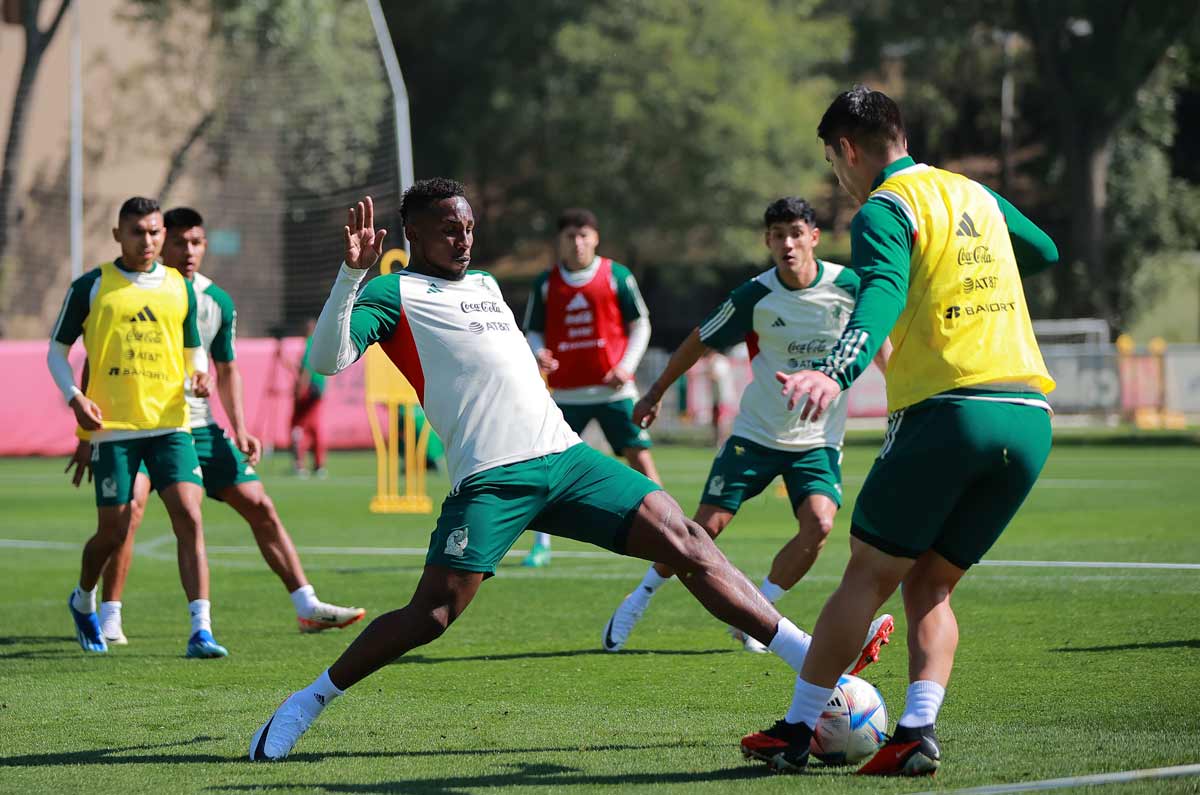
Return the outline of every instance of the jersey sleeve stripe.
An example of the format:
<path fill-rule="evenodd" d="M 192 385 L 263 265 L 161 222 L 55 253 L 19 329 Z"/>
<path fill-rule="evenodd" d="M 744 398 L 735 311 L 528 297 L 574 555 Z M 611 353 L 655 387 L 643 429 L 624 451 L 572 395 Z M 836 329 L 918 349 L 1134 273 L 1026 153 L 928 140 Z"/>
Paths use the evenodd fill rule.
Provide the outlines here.
<path fill-rule="evenodd" d="M 735 308 L 732 301 L 727 299 L 710 321 L 701 326 L 700 332 L 700 336 L 702 340 L 712 336 L 720 330 L 734 314 Z"/>
<path fill-rule="evenodd" d="M 76 288 L 73 285 L 65 297 L 59 313 L 50 335 L 52 340 L 57 340 L 72 297 L 73 292 Z"/>
<path fill-rule="evenodd" d="M 894 192 L 885 190 L 881 190 L 872 194 L 870 198 L 878 198 L 890 202 L 899 208 L 905 215 L 908 219 L 912 227 L 913 233 L 916 234 L 918 228 L 917 217 L 913 209 L 904 198 Z"/>

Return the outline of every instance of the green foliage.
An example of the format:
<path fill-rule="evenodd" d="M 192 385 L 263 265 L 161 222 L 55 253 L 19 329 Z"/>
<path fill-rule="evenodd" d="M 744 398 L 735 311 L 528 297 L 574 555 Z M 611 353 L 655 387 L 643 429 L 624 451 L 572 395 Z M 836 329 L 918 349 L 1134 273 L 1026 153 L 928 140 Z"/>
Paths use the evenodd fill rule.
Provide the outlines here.
<path fill-rule="evenodd" d="M 365 9 L 335 0 L 208 0 L 207 7 L 210 23 L 207 33 L 212 54 L 208 110 L 215 117 L 202 138 L 215 149 L 218 162 L 225 168 L 236 159 L 242 176 L 265 183 L 281 182 L 285 190 L 302 194 L 327 194 L 362 182 L 380 138 L 381 123 L 390 115 L 390 91 L 382 72 L 375 37 Z M 134 17 L 165 32 L 158 40 L 164 51 L 180 45 L 171 36 L 174 23 L 195 13 L 195 4 L 178 0 L 136 0 Z M 249 139 L 268 142 L 266 152 L 245 152 Z M 167 82 L 191 77 L 169 72 Z"/>
<path fill-rule="evenodd" d="M 550 236 L 555 213 L 564 206 L 590 205 L 600 216 L 606 249 L 620 258 L 685 263 L 759 256 L 759 218 L 765 203 L 783 193 L 808 193 L 818 188 L 827 170 L 814 134 L 816 123 L 835 87 L 823 74 L 846 55 L 850 34 L 843 18 L 814 15 L 815 3 L 792 4 L 785 10 L 770 0 L 694 2 L 687 0 L 604 0 L 588 4 L 543 0 L 511 5 L 460 0 L 451 3 L 422 5 L 389 18 L 412 99 L 417 166 L 420 176 L 445 171 L 470 182 L 477 213 L 485 221 L 503 218 L 503 227 L 482 225 L 477 243 L 482 261 Z"/>

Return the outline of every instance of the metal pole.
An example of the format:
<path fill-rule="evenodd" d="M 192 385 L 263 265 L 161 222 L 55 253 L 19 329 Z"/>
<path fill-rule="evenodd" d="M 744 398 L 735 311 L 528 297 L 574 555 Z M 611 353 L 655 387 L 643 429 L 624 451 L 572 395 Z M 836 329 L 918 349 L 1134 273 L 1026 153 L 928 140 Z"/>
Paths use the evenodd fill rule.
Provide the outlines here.
<path fill-rule="evenodd" d="M 406 87 L 383 11 L 378 0 L 366 0 L 370 13 L 378 44 L 393 93 L 394 111 L 396 127 L 396 145 L 398 158 L 400 189 L 401 193 L 415 182 L 414 172 L 408 96 Z M 398 237 L 402 242 L 404 250 L 408 253 L 409 245 L 401 229 Z"/>
<path fill-rule="evenodd" d="M 72 11 L 72 25 L 70 51 L 70 123 L 69 204 L 70 232 L 70 255 L 72 280 L 79 278 L 83 271 L 83 101 L 82 78 L 82 2 L 75 2 Z"/>

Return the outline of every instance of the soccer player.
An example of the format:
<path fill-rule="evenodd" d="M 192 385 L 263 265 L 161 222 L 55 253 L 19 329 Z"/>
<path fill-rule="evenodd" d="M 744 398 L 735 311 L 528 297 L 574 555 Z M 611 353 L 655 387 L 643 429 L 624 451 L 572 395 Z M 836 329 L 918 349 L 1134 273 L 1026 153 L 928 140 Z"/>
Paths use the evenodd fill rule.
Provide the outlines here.
<path fill-rule="evenodd" d="M 181 206 L 164 214 L 166 237 L 162 258 L 163 264 L 178 271 L 191 284 L 196 295 L 201 342 L 217 374 L 217 390 L 233 431 L 232 440 L 217 422 L 207 398 L 188 394 L 191 431 L 208 497 L 229 505 L 247 521 L 264 560 L 288 589 L 301 632 L 308 633 L 347 626 L 360 620 L 366 614 L 362 608 L 337 606 L 320 601 L 306 577 L 294 544 L 254 468 L 261 454 L 261 442 L 249 432 L 244 416 L 242 381 L 235 354 L 237 311 L 231 296 L 200 272 L 207 246 L 203 218 L 196 210 Z M 122 630 L 121 599 L 134 549 L 134 540 L 151 485 L 145 466 L 137 473 L 133 517 L 126 541 L 104 568 L 100 617 L 101 630 L 108 644 L 122 645 L 128 642 Z"/>
<path fill-rule="evenodd" d="M 810 370 L 777 375 L 790 406 L 802 402 L 801 417 L 817 420 L 858 375 L 889 333 L 895 347 L 887 373 L 889 424 L 884 442 L 858 497 L 852 519 L 851 556 L 841 582 L 823 608 L 787 714 L 770 729 L 743 737 L 742 751 L 784 772 L 805 767 L 812 730 L 846 662 L 856 652 L 855 636 L 900 585 L 908 622 L 909 686 L 903 714 L 891 739 L 858 772 L 873 775 L 934 773 L 942 759 L 934 727 L 951 671 L 960 632 L 949 601 L 956 584 L 996 541 L 1033 487 L 1052 446 L 1047 393 L 1054 389 L 1034 336 L 1020 279 L 1058 261 L 1054 242 L 1001 196 L 962 175 L 917 163 L 910 157 L 900 109 L 887 95 L 859 86 L 836 97 L 817 128 L 837 180 L 861 206 L 851 225 L 852 265 L 862 278 L 859 300 L 834 350 Z"/>
<path fill-rule="evenodd" d="M 212 637 L 207 563 L 201 521 L 201 471 L 189 429 L 185 383 L 200 397 L 208 394 L 207 360 L 197 325 L 197 301 L 191 284 L 180 273 L 157 262 L 164 238 L 163 216 L 156 201 L 136 196 L 122 204 L 113 236 L 121 249 L 121 257 L 91 270 L 72 283 L 53 330 L 46 361 L 52 376 L 74 412 L 79 426 L 93 436 L 92 459 L 99 528 L 84 546 L 79 583 L 67 600 L 80 645 L 86 652 L 107 652 L 96 614 L 95 591 L 102 569 L 127 538 L 134 511 L 133 483 L 143 461 L 167 509 L 177 541 L 180 577 L 189 603 L 191 630 L 185 653 L 190 657 L 219 657 L 228 654 Z M 67 355 L 71 345 L 82 334 L 91 372 L 85 395 L 76 385 Z"/>
<path fill-rule="evenodd" d="M 627 459 L 632 468 L 661 484 L 650 451 L 651 442 L 648 432 L 631 421 L 637 391 L 634 375 L 648 344 L 651 330 L 648 313 L 634 277 L 626 267 L 596 253 L 599 242 L 598 221 L 590 209 L 565 209 L 558 218 L 557 263 L 537 278 L 527 305 L 524 327 L 525 334 L 567 423 L 578 434 L 594 419 L 598 422 L 612 450 Z M 550 561 L 550 534 L 539 532 L 523 566 L 542 566 Z"/>
<path fill-rule="evenodd" d="M 713 463 L 694 520 L 714 539 L 729 525 L 742 503 L 758 494 L 779 475 L 783 477 L 799 531 L 777 554 L 759 590 L 773 604 L 810 570 L 827 538 L 842 500 L 840 463 L 847 404 L 841 397 L 819 420 L 801 420 L 778 394 L 775 373 L 807 369 L 828 354 L 839 337 L 855 304 L 860 279 L 851 269 L 815 257 L 820 234 L 811 205 L 800 197 L 785 197 L 770 203 L 764 214 L 764 239 L 774 266 L 737 288 L 686 338 L 652 386 L 634 407 L 633 421 L 646 428 L 656 419 L 663 395 L 708 351 L 745 341 L 750 351 L 753 379 L 744 391 L 732 435 L 722 446 Z M 617 608 L 605 627 L 601 645 L 608 651 L 620 651 L 657 590 L 675 574 L 669 566 L 655 562 L 640 583 Z M 730 628 L 748 651 L 765 652 L 766 648 L 755 639 Z M 880 617 L 880 631 L 891 633 L 892 617 Z M 884 370 L 888 349 L 886 344 L 875 359 Z"/>
<path fill-rule="evenodd" d="M 313 466 L 312 473 L 321 479 L 326 476 L 325 462 L 326 449 L 322 425 L 322 408 L 326 377 L 311 367 L 310 356 L 315 320 L 311 319 L 306 324 L 305 330 L 306 342 L 305 351 L 297 370 L 290 424 L 295 475 L 306 479 L 309 475 L 309 470 L 305 468 L 305 458 L 311 444 Z"/>
<path fill-rule="evenodd" d="M 407 606 L 376 618 L 334 663 L 309 686 L 291 695 L 252 736 L 249 752 L 251 760 L 284 758 L 319 713 L 343 691 L 412 649 L 437 639 L 462 612 L 525 528 L 544 529 L 621 553 L 672 565 L 690 592 L 716 616 L 756 637 L 793 668 L 812 639 L 780 614 L 722 554 L 702 528 L 685 518 L 677 503 L 649 478 L 581 443 L 546 390 L 534 357 L 494 279 L 485 272 L 469 270 L 474 230 L 474 215 L 459 183 L 440 178 L 419 181 L 403 194 L 400 213 L 413 255 L 406 271 L 373 278 L 355 298 L 364 274 L 381 256 L 386 232 L 375 230 L 370 197 L 351 209 L 344 232 L 345 258 L 319 320 L 312 351 L 315 368 L 331 375 L 351 365 L 376 341 L 417 391 L 429 420 L 445 442 L 452 486 L 430 540 L 425 569 Z M 867 638 L 868 653 L 877 642 Z"/>

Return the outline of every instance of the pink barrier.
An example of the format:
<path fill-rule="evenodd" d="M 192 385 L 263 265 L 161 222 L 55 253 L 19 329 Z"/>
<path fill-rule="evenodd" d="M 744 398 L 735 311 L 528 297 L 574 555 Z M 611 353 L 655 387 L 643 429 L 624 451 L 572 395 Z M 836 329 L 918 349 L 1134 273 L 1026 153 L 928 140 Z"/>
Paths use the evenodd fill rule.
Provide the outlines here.
<path fill-rule="evenodd" d="M 0 456 L 47 455 L 68 455 L 76 447 L 74 414 L 63 401 L 50 376 L 45 363 L 48 341 L 0 341 L 0 371 L 18 378 L 18 384 L 0 392 Z M 300 338 L 238 340 L 238 365 L 244 381 L 245 414 L 252 433 L 278 448 L 287 447 L 295 369 L 303 354 L 304 340 Z M 370 448 L 372 441 L 364 407 L 363 368 L 358 363 L 341 375 L 327 380 L 322 418 L 329 446 L 334 449 Z M 69 356 L 78 376 L 85 358 L 82 344 L 75 344 Z M 212 402 L 220 423 L 229 427 L 219 400 L 215 396 Z"/>

